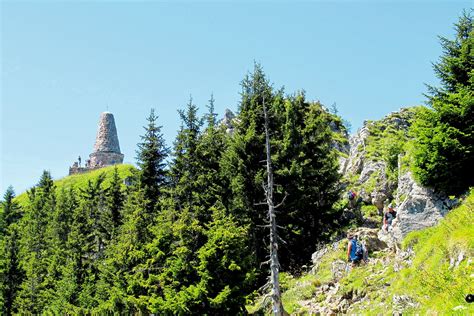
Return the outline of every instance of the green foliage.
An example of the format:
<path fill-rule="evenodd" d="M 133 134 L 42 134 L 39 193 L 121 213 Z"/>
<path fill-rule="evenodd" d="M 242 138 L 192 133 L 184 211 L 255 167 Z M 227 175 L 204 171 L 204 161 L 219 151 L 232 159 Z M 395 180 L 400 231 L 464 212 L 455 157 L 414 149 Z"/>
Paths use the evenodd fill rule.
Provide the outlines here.
<path fill-rule="evenodd" d="M 44 173 L 38 185 L 17 198 L 5 199 L 19 204 L 18 212 L 11 213 L 5 206 L 0 214 L 1 237 L 0 242 L 5 259 L 0 259 L 0 277 L 16 274 L 14 284 L 0 284 L 2 311 L 41 314 L 162 314 L 233 315 L 246 313 L 244 307 L 248 299 L 263 282 L 265 274 L 259 266 L 267 257 L 266 209 L 256 204 L 264 199 L 262 185 L 266 173 L 260 161 L 265 160 L 262 104 L 264 99 L 269 108 L 272 154 L 277 185 L 275 189 L 276 201 L 288 195 L 278 219 L 280 234 L 287 243 L 279 246 L 284 269 L 299 270 L 308 259 L 314 242 L 329 238 L 334 231 L 340 210 L 332 207 L 338 196 L 337 153 L 333 146 L 347 141 L 340 136 L 345 130 L 341 118 L 327 112 L 321 104 L 306 101 L 303 91 L 289 97 L 271 87 L 260 66 L 256 64 L 254 72 L 243 79 L 240 112 L 233 122 L 235 127 L 233 136 L 226 133 L 226 127 L 217 123 L 213 97 L 209 100 L 208 111 L 202 118 L 198 116 L 198 107 L 190 100 L 185 109 L 179 112 L 182 124 L 174 143 L 171 162 L 165 162 L 168 153 L 153 109 L 137 150 L 138 170 L 131 166 L 119 165 L 64 178 L 54 182 L 48 172 Z M 303 297 L 309 296 L 312 290 L 304 286 Z M 313 279 L 311 287 L 318 286 Z"/>
<path fill-rule="evenodd" d="M 403 250 L 413 249 L 414 253 L 411 263 L 397 272 L 394 271 L 393 255 L 383 253 L 382 262 L 391 262 L 390 264 L 362 266 L 355 269 L 340 281 L 340 295 L 366 295 L 367 300 L 363 303 L 355 305 L 350 309 L 350 313 L 393 313 L 392 299 L 394 295 L 404 295 L 409 297 L 420 305 L 404 312 L 410 313 L 433 314 L 453 314 L 455 306 L 463 306 L 462 313 L 469 314 L 473 312 L 472 307 L 464 301 L 464 297 L 473 290 L 471 276 L 474 270 L 468 262 L 474 256 L 474 227 L 471 216 L 474 206 L 474 190 L 459 208 L 452 211 L 435 227 L 413 232 L 406 236 L 402 244 Z M 458 266 L 450 266 L 451 258 L 458 259 L 460 253 L 463 253 L 463 259 Z"/>
<path fill-rule="evenodd" d="M 20 268 L 19 257 L 19 245 L 18 241 L 19 233 L 18 222 L 22 215 L 21 210 L 15 200 L 15 194 L 13 188 L 9 187 L 3 196 L 3 200 L 0 204 L 0 314 L 10 315 L 17 311 L 13 304 L 19 291 L 19 287 L 24 276 Z"/>
<path fill-rule="evenodd" d="M 367 140 L 366 153 L 366 157 L 373 160 L 380 160 L 384 161 L 386 166 L 385 173 L 389 181 L 396 182 L 398 174 L 398 160 L 400 154 L 405 154 L 407 150 L 407 145 L 406 145 L 410 138 L 407 130 L 396 125 L 397 124 L 392 122 L 400 119 L 407 122 L 408 125 L 411 125 L 415 116 L 421 109 L 417 107 L 403 109 L 399 112 L 390 115 L 382 121 L 373 122 L 368 125 L 370 134 Z"/>
<path fill-rule="evenodd" d="M 413 151 L 413 172 L 422 185 L 432 187 L 450 194 L 460 194 L 474 184 L 474 88 L 474 26 L 471 13 L 464 12 L 455 27 L 456 33 L 453 41 L 440 36 L 440 41 L 443 48 L 443 54 L 438 62 L 434 64 L 435 73 L 441 81 L 441 88 L 429 87 L 429 104 L 431 108 L 420 112 L 412 129 L 416 144 Z"/>
<path fill-rule="evenodd" d="M 225 195 L 228 199 L 224 200 L 228 208 L 242 224 L 250 224 L 252 243 L 256 256 L 255 266 L 266 260 L 267 248 L 261 241 L 267 239 L 265 206 L 261 204 L 265 196 L 262 186 L 265 176 L 262 161 L 265 161 L 263 113 L 262 105 L 264 100 L 269 112 L 273 169 L 276 186 L 275 191 L 275 201 L 281 201 L 286 194 L 288 196 L 277 219 L 278 225 L 284 227 L 279 233 L 286 243 L 279 246 L 280 259 L 283 269 L 297 269 L 309 259 L 311 246 L 317 241 L 329 237 L 334 227 L 337 216 L 331 207 L 337 199 L 339 175 L 337 171 L 337 155 L 331 146 L 334 134 L 329 126 L 334 117 L 322 108 L 322 104 L 306 102 L 304 92 L 284 98 L 282 90 L 275 90 L 269 83 L 260 65 L 256 64 L 253 72 L 242 81 L 242 92 L 239 119 L 234 135 L 229 142 L 229 147 L 222 159 L 223 174 L 230 192 Z"/>
<path fill-rule="evenodd" d="M 147 208 L 148 212 L 152 212 L 155 206 L 159 196 L 166 182 L 165 161 L 168 155 L 168 149 L 166 146 L 165 141 L 161 132 L 161 126 L 157 126 L 156 122 L 158 117 L 154 114 L 154 109 L 151 109 L 149 117 L 147 118 L 148 124 L 145 128 L 145 135 L 141 136 L 142 142 L 138 144 L 137 157 L 138 165 L 140 168 L 140 185 L 144 191 L 145 197 L 147 200 Z"/>
<path fill-rule="evenodd" d="M 474 255 L 474 225 L 472 221 L 472 213 L 474 209 L 474 189 L 459 207 L 453 210 L 436 226 L 408 234 L 402 242 L 402 250 L 412 249 L 414 253 L 409 264 L 399 261 L 393 252 L 383 251 L 370 254 L 373 262 L 353 268 L 339 280 L 339 288 L 337 294 L 351 301 L 351 307 L 346 313 L 368 315 L 394 313 L 393 296 L 407 296 L 419 306 L 407 308 L 402 313 L 414 314 L 445 315 L 456 314 L 454 307 L 461 308 L 458 313 L 469 315 L 474 312 L 473 306 L 465 302 L 465 296 L 473 291 L 472 278 L 474 271 L 471 261 Z M 333 281 L 331 268 L 334 261 L 346 259 L 346 243 L 342 241 L 335 246 L 328 246 L 327 251 L 322 257 L 315 271 L 296 277 L 286 273 L 281 275 L 281 284 L 284 291 L 283 298 L 285 308 L 293 314 L 304 314 L 309 313 L 300 305 L 306 300 L 315 303 L 324 301 L 326 297 L 324 293 L 317 297 L 318 288 Z M 246 307 L 251 314 L 272 314 L 262 305 L 262 297 L 257 297 L 253 303 Z M 401 267 L 398 271 L 394 267 Z"/>
<path fill-rule="evenodd" d="M 368 205 L 364 204 L 362 205 L 361 206 L 361 211 L 362 215 L 366 218 L 374 218 L 379 219 L 379 215 L 377 207 L 374 205 Z"/>
<path fill-rule="evenodd" d="M 420 231 L 410 233 L 403 242 L 405 248 L 412 247 L 416 255 L 411 265 L 400 272 L 400 277 L 394 285 L 394 292 L 399 293 L 403 292 L 417 298 L 421 305 L 419 312 L 428 313 L 450 313 L 455 306 L 463 305 L 469 309 L 462 311 L 469 313 L 474 311 L 464 300 L 465 295 L 473 291 L 471 276 L 474 270 L 466 258 L 472 258 L 474 254 L 474 225 L 472 221 L 472 213 L 474 209 L 474 191 L 471 191 L 463 205 L 452 211 L 437 226 Z M 457 261 L 460 253 L 464 254 L 464 260 L 457 266 L 450 266 L 451 257 Z"/>

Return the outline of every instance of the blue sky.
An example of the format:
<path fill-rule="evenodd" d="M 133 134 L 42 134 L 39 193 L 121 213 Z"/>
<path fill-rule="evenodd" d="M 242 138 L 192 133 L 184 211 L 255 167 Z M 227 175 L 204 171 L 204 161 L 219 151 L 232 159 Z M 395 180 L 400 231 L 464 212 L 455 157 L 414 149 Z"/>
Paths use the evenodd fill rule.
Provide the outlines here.
<path fill-rule="evenodd" d="M 12 184 L 18 194 L 34 185 L 45 168 L 56 178 L 67 176 L 68 168 L 79 154 L 84 158 L 92 152 L 99 114 L 107 109 L 114 113 L 122 151 L 125 155 L 125 162 L 135 163 L 136 146 L 150 108 L 155 108 L 167 142 L 171 145 L 179 125 L 177 109 L 184 107 L 190 95 L 203 111 L 211 92 L 216 100 L 216 110 L 222 115 L 225 108 L 237 109 L 240 89 L 239 83 L 247 71 L 252 69 L 254 60 L 260 62 L 276 87 L 284 86 L 287 94 L 304 88 L 309 99 L 319 100 L 327 105 L 336 104 L 342 117 L 351 122 L 354 132 L 367 119 L 377 119 L 404 106 L 423 104 L 424 83 L 437 83 L 430 64 L 442 54 L 436 35 L 453 36 L 453 25 L 463 8 L 472 7 L 472 1 L 381 1 L 233 2 L 110 2 L 17 2 L 1 1 L 0 154 L 0 193 Z"/>

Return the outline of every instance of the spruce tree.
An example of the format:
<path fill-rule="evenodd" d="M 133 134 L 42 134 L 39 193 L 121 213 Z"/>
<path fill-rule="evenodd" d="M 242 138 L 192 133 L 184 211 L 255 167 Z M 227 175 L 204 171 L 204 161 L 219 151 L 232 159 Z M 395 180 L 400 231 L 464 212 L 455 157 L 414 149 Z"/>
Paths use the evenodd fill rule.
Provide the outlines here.
<path fill-rule="evenodd" d="M 70 299 L 72 295 L 71 290 L 75 285 L 70 278 L 69 263 L 71 259 L 71 250 L 69 247 L 70 234 L 74 227 L 74 216 L 80 203 L 78 193 L 73 187 L 63 188 L 57 194 L 57 203 L 52 217 L 48 224 L 46 235 L 48 246 L 48 275 L 47 280 L 50 284 L 47 294 L 47 299 L 48 303 L 45 309 L 45 313 L 59 314 L 65 310 L 71 310 Z"/>
<path fill-rule="evenodd" d="M 334 226 L 337 215 L 332 212 L 332 204 L 338 199 L 339 179 L 336 156 L 331 146 L 332 140 L 332 133 L 330 129 L 331 117 L 320 104 L 307 102 L 303 92 L 293 96 L 285 97 L 282 90 L 273 90 L 260 65 L 256 64 L 253 73 L 246 76 L 242 83 L 242 94 L 237 126 L 222 160 L 222 174 L 230 190 L 224 193 L 223 200 L 227 207 L 242 224 L 250 224 L 252 246 L 255 252 L 255 267 L 267 260 L 267 247 L 265 243 L 266 208 L 263 202 L 265 196 L 262 184 L 265 179 L 263 164 L 266 160 L 265 153 L 265 139 L 262 103 L 265 97 L 270 121 L 272 155 L 275 184 L 274 199 L 280 201 L 288 194 L 284 209 L 279 215 L 280 234 L 286 242 L 280 246 L 282 270 L 292 269 L 297 270 L 310 259 L 311 249 L 318 240 L 328 238 Z M 263 274 L 259 281 L 263 282 Z"/>
<path fill-rule="evenodd" d="M 237 123 L 233 137 L 229 141 L 229 146 L 222 159 L 222 175 L 226 182 L 225 186 L 230 190 L 224 194 L 224 200 L 228 209 L 242 225 L 249 225 L 252 250 L 255 254 L 254 261 L 255 268 L 267 259 L 267 248 L 264 243 L 266 236 L 264 227 L 266 223 L 266 207 L 261 203 L 265 195 L 262 185 L 265 178 L 263 164 L 266 160 L 265 151 L 265 141 L 263 111 L 263 99 L 270 105 L 269 109 L 270 115 L 273 115 L 273 103 L 276 98 L 276 94 L 265 75 L 262 67 L 255 63 L 253 72 L 247 75 L 241 83 L 242 92 Z M 262 274 L 260 282 L 265 279 Z M 272 130 L 278 130 L 272 126 Z"/>
<path fill-rule="evenodd" d="M 148 123 L 144 128 L 146 133 L 141 138 L 142 142 L 137 144 L 138 148 L 136 152 L 138 165 L 140 168 L 140 186 L 144 191 L 145 197 L 147 200 L 147 211 L 152 212 L 153 211 L 161 193 L 163 188 L 167 181 L 165 166 L 166 166 L 166 159 L 169 151 L 165 144 L 165 141 L 161 132 L 161 126 L 157 126 L 157 118 L 154 109 L 151 109 L 150 114 L 147 119 Z"/>
<path fill-rule="evenodd" d="M 178 208 L 181 209 L 187 206 L 192 207 L 195 201 L 196 182 L 199 165 L 196 153 L 203 123 L 202 119 L 198 117 L 198 108 L 193 102 L 191 96 L 185 110 L 178 110 L 181 121 L 181 126 L 175 141 L 173 151 L 173 158 L 170 175 L 173 189 L 173 197 Z"/>
<path fill-rule="evenodd" d="M 450 194 L 460 194 L 474 184 L 474 44 L 474 27 L 471 13 L 464 12 L 455 26 L 456 34 L 453 40 L 440 37 L 443 54 L 438 62 L 434 64 L 435 73 L 441 82 L 441 87 L 429 87 L 428 103 L 431 108 L 420 110 L 411 132 L 414 137 L 413 170 L 416 177 L 422 184 Z"/>
<path fill-rule="evenodd" d="M 9 315 L 18 312 L 14 306 L 14 302 L 24 275 L 20 267 L 19 258 L 19 243 L 18 222 L 21 217 L 21 209 L 18 204 L 14 201 L 15 195 L 13 188 L 10 185 L 4 195 L 3 200 L 0 204 L 0 289 L 0 314 Z"/>
<path fill-rule="evenodd" d="M 107 191 L 106 197 L 107 211 L 111 221 L 111 227 L 109 227 L 109 234 L 115 233 L 118 228 L 122 223 L 122 210 L 124 203 L 125 196 L 122 190 L 122 182 L 120 177 L 118 171 L 117 167 L 115 165 L 111 183 Z"/>
<path fill-rule="evenodd" d="M 50 284 L 47 280 L 47 266 L 48 268 L 47 255 L 50 250 L 47 242 L 46 231 L 48 223 L 54 212 L 56 200 L 54 183 L 49 172 L 44 171 L 37 186 L 28 191 L 29 202 L 24 215 L 21 225 L 21 243 L 20 253 L 21 267 L 25 273 L 25 277 L 21 285 L 21 288 L 15 301 L 15 305 L 20 313 L 30 312 L 33 313 L 41 313 L 47 303 L 49 288 Z"/>

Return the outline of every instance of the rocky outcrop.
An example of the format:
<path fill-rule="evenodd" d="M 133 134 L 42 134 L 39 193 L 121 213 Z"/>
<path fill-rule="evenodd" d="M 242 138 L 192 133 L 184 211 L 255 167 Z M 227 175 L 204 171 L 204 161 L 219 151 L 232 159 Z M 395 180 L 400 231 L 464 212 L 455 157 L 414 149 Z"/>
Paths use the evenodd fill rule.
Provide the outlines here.
<path fill-rule="evenodd" d="M 347 182 L 349 188 L 357 190 L 362 203 L 375 205 L 381 215 L 384 211 L 389 202 L 396 203 L 395 208 L 398 214 L 396 223 L 393 230 L 390 234 L 378 234 L 390 246 L 395 242 L 399 242 L 407 233 L 435 225 L 457 203 L 445 196 L 427 188 L 423 188 L 415 182 L 410 172 L 406 172 L 393 176 L 393 165 L 391 179 L 387 178 L 387 157 L 383 158 L 380 153 L 373 153 L 386 143 L 384 137 L 393 137 L 395 132 L 400 133 L 395 137 L 404 137 L 408 142 L 408 131 L 411 120 L 415 112 L 409 109 L 401 109 L 400 111 L 391 113 L 379 121 L 366 121 L 361 129 L 349 139 L 350 148 L 348 157 L 343 160 L 340 167 Z M 399 155 L 398 160 L 400 169 L 401 159 Z"/>
<path fill-rule="evenodd" d="M 354 135 L 350 136 L 349 141 L 349 156 L 341 161 L 341 169 L 342 174 L 358 174 L 362 171 L 364 163 L 365 151 L 365 147 L 366 141 L 369 135 L 370 135 L 368 127 L 366 126 L 364 121 L 364 126 Z"/>
<path fill-rule="evenodd" d="M 357 236 L 357 239 L 363 243 L 366 247 L 369 252 L 384 250 L 383 249 L 387 248 L 387 243 L 379 239 L 378 235 L 379 229 L 375 228 L 360 227 L 349 232 L 353 235 Z"/>
<path fill-rule="evenodd" d="M 431 189 L 422 187 L 415 182 L 409 171 L 400 177 L 398 190 L 401 198 L 397 207 L 397 221 L 393 228 L 393 233 L 396 239 L 400 240 L 409 232 L 422 229 L 433 226 L 439 222 L 458 202 L 455 198 L 452 200 L 445 195 L 438 193 Z"/>
<path fill-rule="evenodd" d="M 225 127 L 226 131 L 226 133 L 232 135 L 234 131 L 235 125 L 236 116 L 235 115 L 230 109 L 226 109 L 225 112 L 223 119 L 220 122 L 221 125 Z"/>
<path fill-rule="evenodd" d="M 385 202 L 391 198 L 392 185 L 387 180 L 385 174 L 386 165 L 384 161 L 380 160 L 374 160 L 367 157 L 367 152 L 366 148 L 370 133 L 371 123 L 365 122 L 363 127 L 354 135 L 350 137 L 349 143 L 350 147 L 348 157 L 341 160 L 340 170 L 346 179 L 352 179 L 357 176 L 357 182 L 349 185 L 355 185 L 360 188 L 358 193 L 364 202 L 376 205 L 381 213 Z"/>

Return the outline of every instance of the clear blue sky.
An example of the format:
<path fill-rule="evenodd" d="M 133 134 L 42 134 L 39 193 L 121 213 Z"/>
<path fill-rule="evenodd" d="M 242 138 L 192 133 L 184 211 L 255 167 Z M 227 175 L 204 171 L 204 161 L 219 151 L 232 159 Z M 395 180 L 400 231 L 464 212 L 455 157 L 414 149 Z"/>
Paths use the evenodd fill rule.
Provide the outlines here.
<path fill-rule="evenodd" d="M 320 99 L 326 106 L 336 102 L 341 115 L 352 123 L 354 132 L 365 119 L 377 119 L 401 107 L 420 104 L 424 101 L 425 83 L 437 83 L 430 64 L 442 54 L 436 35 L 452 36 L 454 23 L 462 10 L 473 6 L 471 1 L 374 1 L 244 2 L 115 2 L 1 2 L 1 132 L 0 190 L 3 194 L 9 184 L 13 185 L 18 194 L 37 183 L 43 169 L 50 170 L 54 178 L 64 177 L 79 154 L 85 159 L 93 148 L 99 114 L 108 108 L 115 116 L 122 151 L 126 162 L 135 163 L 135 148 L 150 108 L 155 107 L 167 142 L 171 145 L 179 125 L 176 109 L 184 107 L 191 93 L 196 104 L 203 109 L 211 93 L 215 95 L 217 111 L 222 114 L 225 108 L 237 109 L 240 89 L 239 83 L 247 71 L 252 69 L 254 60 L 260 62 L 276 87 L 285 86 L 288 93 L 304 88 L 309 99 Z"/>

